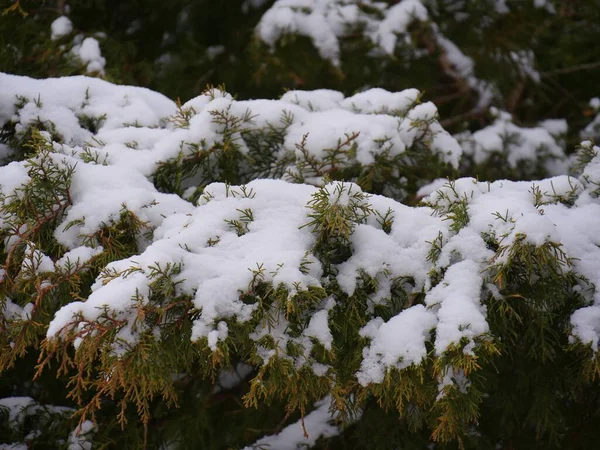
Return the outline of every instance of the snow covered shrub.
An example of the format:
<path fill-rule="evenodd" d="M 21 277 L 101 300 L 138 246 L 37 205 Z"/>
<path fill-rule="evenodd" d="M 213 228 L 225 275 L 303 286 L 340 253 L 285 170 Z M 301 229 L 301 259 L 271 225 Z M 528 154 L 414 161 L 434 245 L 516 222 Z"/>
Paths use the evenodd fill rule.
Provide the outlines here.
<path fill-rule="evenodd" d="M 412 195 L 426 180 L 450 172 L 457 167 L 461 149 L 453 138 L 439 125 L 437 111 L 432 103 L 420 103 L 418 90 L 411 89 L 396 93 L 374 89 L 345 98 L 340 92 L 322 90 L 310 92 L 289 91 L 278 101 L 257 100 L 251 101 L 236 101 L 221 90 L 209 89 L 206 93 L 181 106 L 171 122 L 178 128 L 169 138 L 157 143 L 160 148 L 168 145 L 178 150 L 175 157 L 164 156 L 155 174 L 155 183 L 160 190 L 183 194 L 195 200 L 209 182 L 220 180 L 232 183 L 244 183 L 256 178 L 271 177 L 322 185 L 324 179 L 354 180 L 370 192 L 385 193 L 400 199 Z"/>
<path fill-rule="evenodd" d="M 0 74 L 0 118 L 3 164 L 0 168 L 0 393 L 8 405 L 18 395 L 27 409 L 65 412 L 74 407 L 83 429 L 55 415 L 28 429 L 9 411 L 7 444 L 45 442 L 51 448 L 119 442 L 126 446 L 293 448 L 297 446 L 373 448 L 395 448 L 401 445 L 478 448 L 560 446 L 573 439 L 595 439 L 600 297 L 600 203 L 598 199 L 598 149 L 589 140 L 581 144 L 577 176 L 560 175 L 535 181 L 479 181 L 471 177 L 449 181 L 459 165 L 474 167 L 494 151 L 516 176 L 554 173 L 553 159 L 562 160 L 561 123 L 544 123 L 534 130 L 516 126 L 504 112 L 491 127 L 460 136 L 464 148 L 441 126 L 436 108 L 412 88 L 394 94 L 377 88 L 347 97 L 336 91 L 289 91 L 278 100 L 239 101 L 217 87 L 181 105 L 147 89 L 119 86 L 86 77 L 40 80 Z M 54 437 L 34 431 L 56 421 L 60 426 Z M 15 381 L 21 372 L 37 379 L 28 387 Z M 52 384 L 43 402 L 28 399 Z M 373 437 L 373 425 L 394 431 Z M 406 206 L 418 195 L 426 197 L 418 206 Z M 524 160 L 533 164 L 519 173 Z"/>
<path fill-rule="evenodd" d="M 539 179 L 551 175 L 563 174 L 568 163 L 565 152 L 564 138 L 567 132 L 567 121 L 557 119 L 544 121 L 534 128 L 519 127 L 512 122 L 512 115 L 492 107 L 490 112 L 495 118 L 493 123 L 472 133 L 468 131 L 455 135 L 464 150 L 465 155 L 461 162 L 461 173 L 469 173 L 476 174 L 481 180 L 508 179 L 514 180 Z"/>
<path fill-rule="evenodd" d="M 53 442 L 71 450 L 88 450 L 92 448 L 90 438 L 94 430 L 93 424 L 89 421 L 83 422 L 80 427 L 70 417 L 74 410 L 70 408 L 40 405 L 30 397 L 12 397 L 0 400 L 0 448 L 5 449 L 36 448 L 45 446 L 49 442 Z M 27 446 L 20 443 L 26 442 Z"/>
<path fill-rule="evenodd" d="M 0 69 L 40 80 L 0 74 L 0 448 L 67 448 L 426 449 L 596 448 L 598 440 L 599 239 L 598 70 L 600 9 L 596 3 L 550 0 L 229 0 L 225 2 L 140 0 L 92 2 L 18 0 L 0 8 Z M 101 78 L 50 78 L 86 74 Z"/>
<path fill-rule="evenodd" d="M 374 89 L 345 98 L 340 92 L 323 90 L 310 92 L 290 91 L 279 100 L 236 101 L 227 92 L 213 88 L 177 108 L 163 98 L 140 89 L 122 87 L 107 91 L 106 84 L 99 80 L 77 81 L 54 80 L 47 83 L 53 93 L 48 95 L 30 94 L 40 88 L 33 81 L 20 90 L 18 78 L 4 77 L 6 88 L 1 94 L 4 105 L 12 105 L 4 113 L 1 149 L 4 161 L 25 158 L 34 128 L 68 156 L 97 166 L 114 165 L 131 168 L 152 179 L 159 190 L 197 199 L 205 186 L 216 180 L 237 184 L 264 177 L 282 177 L 291 181 L 323 184 L 323 178 L 357 181 L 364 189 L 402 199 L 415 194 L 416 190 L 431 179 L 452 174 L 458 163 L 462 151 L 458 143 L 439 125 L 437 110 L 431 102 L 420 103 L 418 90 L 410 89 L 397 93 Z M 73 89 L 77 95 L 67 95 Z"/>

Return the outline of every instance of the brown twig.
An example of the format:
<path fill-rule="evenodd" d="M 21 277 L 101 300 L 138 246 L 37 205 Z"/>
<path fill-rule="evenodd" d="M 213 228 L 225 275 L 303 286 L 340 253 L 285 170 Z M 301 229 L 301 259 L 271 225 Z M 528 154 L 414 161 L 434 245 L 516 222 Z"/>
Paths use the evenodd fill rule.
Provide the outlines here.
<path fill-rule="evenodd" d="M 518 105 L 525 87 L 526 83 L 526 79 L 522 78 L 508 95 L 506 101 L 506 111 L 512 114 L 516 109 Z"/>
<path fill-rule="evenodd" d="M 441 126 L 444 128 L 454 125 L 463 121 L 469 120 L 482 117 L 486 112 L 477 106 L 469 111 L 440 121 Z"/>
<path fill-rule="evenodd" d="M 543 72 L 540 73 L 540 76 L 544 77 L 548 77 L 558 75 L 568 74 L 581 71 L 589 70 L 600 69 L 600 60 L 592 63 L 586 63 L 566 68 Z"/>

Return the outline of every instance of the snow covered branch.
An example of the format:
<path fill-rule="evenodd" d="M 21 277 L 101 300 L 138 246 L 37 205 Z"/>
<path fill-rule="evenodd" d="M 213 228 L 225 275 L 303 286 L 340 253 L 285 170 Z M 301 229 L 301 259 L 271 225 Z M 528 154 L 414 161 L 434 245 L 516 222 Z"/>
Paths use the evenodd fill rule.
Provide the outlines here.
<path fill-rule="evenodd" d="M 177 402 L 172 378 L 197 364 L 206 378 L 240 360 L 255 368 L 244 401 L 247 407 L 282 397 L 289 412 L 299 410 L 315 436 L 299 436 L 297 426 L 257 442 L 260 446 L 292 434 L 299 444 L 336 434 L 328 407 L 341 419 L 358 416 L 369 398 L 394 406 L 403 415 L 416 410 L 433 422 L 432 435 L 439 442 L 463 438 L 467 424 L 474 423 L 487 386 L 481 372 L 511 345 L 542 345 L 540 358 L 562 345 L 596 354 L 600 333 L 596 323 L 600 308 L 600 220 L 598 148 L 590 142 L 582 143 L 578 176 L 560 174 L 565 155 L 559 139 L 564 124 L 552 122 L 530 130 L 513 124 L 510 115 L 496 111 L 497 121 L 488 128 L 459 136 L 460 143 L 441 127 L 435 105 L 422 102 L 415 88 L 393 94 L 376 88 L 346 98 L 338 91 L 289 91 L 279 100 L 238 101 L 215 87 L 179 106 L 155 92 L 83 78 L 38 80 L 1 74 L 0 119 L 4 165 L 0 166 L 0 232 L 4 261 L 0 270 L 1 368 L 9 368 L 29 346 L 41 345 L 40 372 L 58 357 L 61 374 L 71 374 L 72 396 L 82 402 L 81 421 L 93 416 L 103 396 L 122 396 L 120 421 L 131 401 L 147 426 L 151 399 L 161 394 L 167 403 Z M 463 164 L 481 164 L 499 154 L 511 169 L 546 156 L 542 170 L 557 175 L 536 181 L 480 182 L 472 178 L 432 180 L 437 173 L 449 177 Z M 525 323 L 541 329 L 552 324 L 553 338 L 540 344 L 538 334 L 521 329 Z M 408 206 L 398 201 L 425 196 L 420 206 Z M 471 407 L 458 411 L 450 402 L 459 398 Z M 93 400 L 82 400 L 90 389 Z"/>

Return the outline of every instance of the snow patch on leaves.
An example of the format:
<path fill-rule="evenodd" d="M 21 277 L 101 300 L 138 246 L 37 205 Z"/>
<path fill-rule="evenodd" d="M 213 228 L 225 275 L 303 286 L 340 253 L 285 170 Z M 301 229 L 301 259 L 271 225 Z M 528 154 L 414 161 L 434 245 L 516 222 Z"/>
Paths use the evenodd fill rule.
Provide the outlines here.
<path fill-rule="evenodd" d="M 540 159 L 544 163 L 549 174 L 554 175 L 564 172 L 562 165 L 558 164 L 566 159 L 563 144 L 560 140 L 560 136 L 566 131 L 564 122 L 553 122 L 547 121 L 539 127 L 531 128 L 523 128 L 512 123 L 512 115 L 492 107 L 491 112 L 496 118 L 494 123 L 473 133 L 467 132 L 456 136 L 463 148 L 466 155 L 472 158 L 475 164 L 481 164 L 488 160 L 491 154 L 497 153 L 505 155 L 508 165 L 514 169 L 525 161 L 534 163 Z"/>
<path fill-rule="evenodd" d="M 422 305 L 417 305 L 403 311 L 385 323 L 381 318 L 376 318 L 369 322 L 361 330 L 361 336 L 372 339 L 370 345 L 363 350 L 363 359 L 360 370 L 357 374 L 358 381 L 363 385 L 371 383 L 382 383 L 386 370 L 392 367 L 399 369 L 403 369 L 412 365 L 418 365 L 427 356 L 427 350 L 425 344 L 430 338 L 430 332 L 436 327 L 436 316 Z"/>
<path fill-rule="evenodd" d="M 350 0 L 278 0 L 262 17 L 256 29 L 256 33 L 261 40 L 272 48 L 286 35 L 298 35 L 310 38 L 322 58 L 328 60 L 336 67 L 340 67 L 340 39 L 360 30 L 369 40 L 387 54 L 394 54 L 398 37 L 403 37 L 409 44 L 408 26 L 416 20 L 425 22 L 428 18 L 427 10 L 419 0 L 404 0 L 390 7 L 381 2 Z"/>
<path fill-rule="evenodd" d="M 329 411 L 331 400 L 329 396 L 315 403 L 315 409 L 308 414 L 301 420 L 287 426 L 277 434 L 263 437 L 251 445 L 244 448 L 244 450 L 257 450 L 267 448 L 283 450 L 295 450 L 299 448 L 309 448 L 315 445 L 318 439 L 322 438 L 326 438 L 338 435 L 341 431 L 338 426 L 334 424 L 335 418 Z"/>

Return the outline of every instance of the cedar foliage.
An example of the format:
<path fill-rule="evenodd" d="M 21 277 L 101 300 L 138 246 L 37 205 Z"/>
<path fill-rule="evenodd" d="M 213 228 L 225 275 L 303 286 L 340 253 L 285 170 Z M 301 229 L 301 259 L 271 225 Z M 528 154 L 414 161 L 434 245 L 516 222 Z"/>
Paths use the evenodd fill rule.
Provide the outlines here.
<path fill-rule="evenodd" d="M 182 142 L 178 155 L 160 162 L 150 178 L 157 191 L 205 205 L 223 200 L 211 183 L 226 182 L 227 198 L 241 198 L 249 204 L 226 220 L 230 231 L 241 237 L 252 230 L 254 192 L 245 185 L 260 177 L 315 185 L 304 225 L 315 241 L 298 268 L 307 275 L 316 261 L 322 266 L 321 285 L 294 289 L 276 282 L 262 266 L 252 267 L 247 290 L 239 292 L 239 302 L 257 307 L 248 321 L 226 317 L 227 337 L 212 344 L 206 336 L 190 339 L 202 312 L 182 285 L 183 265 L 157 262 L 147 270 L 134 263 L 156 230 L 125 204 L 115 218 L 83 238 L 85 245 L 102 249 L 85 263 L 69 263 L 61 271 L 43 272 L 45 257 L 56 263 L 68 250 L 53 234 L 73 204 L 70 188 L 76 165 L 61 159 L 57 145 L 68 144 L 52 122 L 37 121 L 20 128 L 19 110 L 41 99 L 15 98 L 16 117 L 1 124 L 0 141 L 10 152 L 0 163 L 23 162 L 31 181 L 0 200 L 0 398 L 32 397 L 16 421 L 0 402 L 0 444 L 22 443 L 32 448 L 66 448 L 89 445 L 72 433 L 88 419 L 96 425 L 81 435 L 97 448 L 244 448 L 265 435 L 275 434 L 311 413 L 314 403 L 329 395 L 340 434 L 319 440 L 314 448 L 423 448 L 433 442 L 436 448 L 591 448 L 598 439 L 600 360 L 590 344 L 573 339 L 571 316 L 590 304 L 597 287 L 577 270 L 577 263 L 560 242 L 548 241 L 536 246 L 519 235 L 507 245 L 503 235 L 481 233 L 492 256 L 486 264 L 481 300 L 490 331 L 436 352 L 434 329 L 426 339 L 426 357 L 417 365 L 387 367 L 382 382 L 362 384 L 356 379 L 370 338 L 360 331 L 373 318 L 387 322 L 410 307 L 424 305 L 429 291 L 414 278 L 359 272 L 353 294 L 338 284 L 339 268 L 356 252 L 351 238 L 357 227 L 369 225 L 389 235 L 398 218 L 392 210 L 375 210 L 368 194 L 381 194 L 408 205 L 420 204 L 419 188 L 438 178 L 476 177 L 482 184 L 499 180 L 540 180 L 552 174 L 552 164 L 560 159 L 555 147 L 577 162 L 573 172 L 581 184 L 552 193 L 532 190 L 531 202 L 542 216 L 547 205 L 572 206 L 584 195 L 598 201 L 597 148 L 587 139 L 597 137 L 597 129 L 581 133 L 598 111 L 587 102 L 597 94 L 600 9 L 595 2 L 552 2 L 554 14 L 529 2 L 506 0 L 510 12 L 499 12 L 495 0 L 425 1 L 430 21 L 414 21 L 391 55 L 373 55 L 374 46 L 358 29 L 340 39 L 341 61 L 339 67 L 321 57 L 309 38 L 288 33 L 271 48 L 257 38 L 254 28 L 273 2 L 254 7 L 243 1 L 83 1 L 68 5 L 62 1 L 19 0 L 3 5 L 0 21 L 0 68 L 7 73 L 43 78 L 87 73 L 86 68 L 69 53 L 74 35 L 97 36 L 107 63 L 105 73 L 89 74 L 115 83 L 149 87 L 178 101 L 178 110 L 165 125 L 186 130 L 199 111 L 179 100 L 204 95 L 213 100 L 224 95 L 225 85 L 241 99 L 279 97 L 288 90 L 330 88 L 349 96 L 373 85 L 395 92 L 414 87 L 423 93 L 405 111 L 379 111 L 402 120 L 418 105 L 432 100 L 440 114 L 412 124 L 421 133 L 402 155 L 395 155 L 384 139 L 372 165 L 356 161 L 358 133 L 349 133 L 317 160 L 303 139 L 289 152 L 280 151 L 294 117 L 284 115 L 275 123 L 257 127 L 253 113 L 239 114 L 227 109 L 211 110 L 211 124 L 219 131 L 216 142 Z M 144 277 L 150 295 L 131 298 L 139 339 L 133 346 L 119 335 L 129 322 L 106 306 L 94 321 L 77 314 L 56 340 L 45 337 L 49 324 L 60 307 L 89 297 L 94 282 L 104 284 L 138 275 Z M 473 220 L 473 199 L 452 182 L 427 204 L 451 231 L 430 241 L 431 287 L 442 286 L 452 263 L 441 263 L 447 243 Z M 475 150 L 454 167 L 432 148 L 435 125 L 455 133 L 464 148 L 473 145 L 475 132 L 502 121 L 501 146 L 479 161 Z M 434 37 L 438 29 L 474 61 L 474 75 L 494 88 L 491 104 L 511 115 L 477 106 L 481 94 L 448 62 L 447 52 Z M 538 149 L 532 159 L 511 164 L 511 150 L 527 144 L 526 130 L 550 118 L 566 118 L 569 128 Z M 328 369 L 321 373 L 297 362 L 305 358 L 305 331 L 330 297 L 336 302 L 326 313 L 332 337 L 331 348 L 310 336 L 309 360 Z M 50 23 L 64 13 L 72 20 L 76 31 L 55 41 L 50 39 Z M 103 164 L 100 141 L 86 147 L 77 164 Z M 539 80 L 522 70 L 513 55 L 531 50 Z M 283 322 L 289 339 L 283 349 L 271 333 L 250 337 L 260 327 L 275 330 Z M 81 115 L 79 125 L 95 135 L 107 118 Z M 381 283 L 390 278 L 390 298 L 372 306 Z M 238 383 L 231 387 L 219 375 L 238 372 Z M 519 220 L 497 211 L 497 223 L 513 223 Z M 109 263 L 130 259 L 130 267 L 118 270 Z M 265 364 L 264 349 L 275 353 Z M 440 379 L 454 375 L 440 390 Z M 207 245 L 219 246 L 217 234 Z M 12 314 L 28 305 L 27 314 Z"/>

